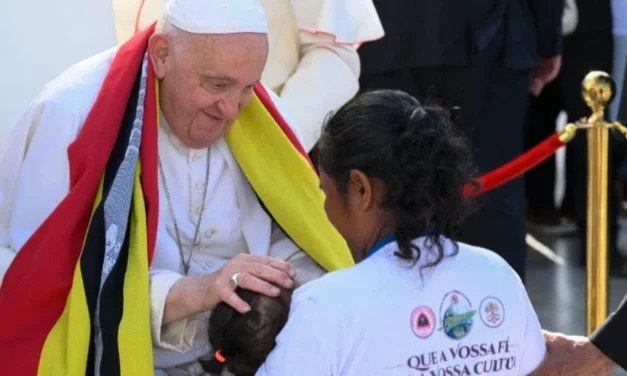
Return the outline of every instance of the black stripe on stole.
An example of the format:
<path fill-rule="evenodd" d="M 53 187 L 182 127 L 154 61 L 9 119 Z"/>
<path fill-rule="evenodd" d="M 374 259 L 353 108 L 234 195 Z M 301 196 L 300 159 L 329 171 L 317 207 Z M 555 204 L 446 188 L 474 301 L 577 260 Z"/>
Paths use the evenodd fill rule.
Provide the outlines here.
<path fill-rule="evenodd" d="M 140 67 L 128 103 L 118 136 L 104 174 L 103 191 L 102 199 L 94 213 L 91 224 L 88 230 L 80 261 L 81 269 L 90 317 L 91 326 L 89 353 L 86 370 L 86 376 L 94 375 L 95 353 L 94 318 L 105 250 L 106 233 L 104 215 L 104 203 L 108 195 L 116 173 L 126 153 L 136 111 L 141 71 Z M 129 222 L 118 260 L 114 266 L 103 288 L 101 295 L 100 313 L 99 317 L 102 331 L 103 349 L 103 355 L 100 370 L 101 376 L 120 376 L 120 367 L 118 343 L 118 331 L 123 312 L 123 295 L 124 279 L 128 261 L 130 230 L 130 214 Z"/>

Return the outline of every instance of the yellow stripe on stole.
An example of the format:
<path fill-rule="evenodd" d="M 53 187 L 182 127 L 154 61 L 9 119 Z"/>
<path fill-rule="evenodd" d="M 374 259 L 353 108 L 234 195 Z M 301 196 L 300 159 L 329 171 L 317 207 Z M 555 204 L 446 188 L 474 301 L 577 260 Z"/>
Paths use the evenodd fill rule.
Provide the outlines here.
<path fill-rule="evenodd" d="M 226 136 L 230 148 L 248 180 L 274 218 L 293 241 L 326 270 L 331 271 L 350 266 L 355 264 L 344 240 L 329 221 L 324 210 L 324 194 L 319 188 L 319 180 L 313 169 L 294 146 L 256 95 L 254 95 L 250 103 L 240 114 L 237 120 Z"/>
<path fill-rule="evenodd" d="M 154 368 L 150 321 L 149 280 L 149 275 L 146 208 L 140 179 L 141 167 L 138 160 L 134 182 L 131 218 L 130 224 L 131 228 L 127 269 L 125 275 L 123 304 L 124 310 L 119 329 L 118 340 L 121 376 L 154 375 Z"/>
<path fill-rule="evenodd" d="M 70 376 L 84 376 L 86 369 L 91 329 L 91 325 L 84 287 L 79 256 L 75 270 L 71 289 L 63 312 L 47 337 L 42 350 L 38 370 L 38 376 L 55 376 L 59 375 Z M 102 199 L 104 176 L 100 182 L 92 210 L 90 225 L 95 212 Z M 88 231 L 86 231 L 83 247 L 87 238 Z"/>

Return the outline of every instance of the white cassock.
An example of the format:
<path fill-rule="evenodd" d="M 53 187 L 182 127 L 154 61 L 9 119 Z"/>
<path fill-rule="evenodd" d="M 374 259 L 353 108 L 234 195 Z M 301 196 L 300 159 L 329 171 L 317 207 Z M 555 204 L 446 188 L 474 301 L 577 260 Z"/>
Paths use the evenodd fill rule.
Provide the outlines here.
<path fill-rule="evenodd" d="M 47 86 L 15 128 L 10 145 L 0 164 L 0 261 L 0 278 L 4 273 L 13 257 L 69 191 L 69 167 L 67 149 L 79 132 L 94 102 L 109 67 L 118 48 L 97 55 L 72 67 Z M 226 142 L 221 140 L 211 147 L 210 172 L 206 203 L 200 227 L 199 246 L 194 251 L 189 274 L 207 274 L 213 272 L 238 253 L 268 255 L 288 261 L 296 267 L 298 273 L 297 284 L 322 276 L 325 272 L 303 252 L 298 249 L 273 222 L 259 204 L 254 192 L 241 171 Z M 199 375 L 203 373 L 196 359 L 208 353 L 207 314 L 163 326 L 162 319 L 166 296 L 172 285 L 182 277 L 181 258 L 177 246 L 175 232 L 162 183 L 160 178 L 160 210 L 155 252 L 150 274 L 151 323 L 157 375 Z M 195 150 L 186 147 L 172 134 L 162 118 L 162 126 L 159 130 L 158 148 L 177 221 L 185 254 L 189 255 L 204 191 L 207 149 Z"/>
<path fill-rule="evenodd" d="M 360 62 L 356 49 L 360 44 L 383 37 L 384 32 L 372 0 L 262 0 L 268 22 L 270 49 L 268 61 L 261 81 L 281 97 L 283 106 L 289 111 L 302 137 L 303 146 L 308 150 L 312 148 L 319 137 L 322 124 L 329 113 L 339 108 L 356 94 L 359 88 Z M 114 0 L 118 39 L 125 40 L 132 35 L 140 1 Z M 166 0 L 145 0 L 139 23 L 140 28 L 146 27 L 161 16 Z"/>

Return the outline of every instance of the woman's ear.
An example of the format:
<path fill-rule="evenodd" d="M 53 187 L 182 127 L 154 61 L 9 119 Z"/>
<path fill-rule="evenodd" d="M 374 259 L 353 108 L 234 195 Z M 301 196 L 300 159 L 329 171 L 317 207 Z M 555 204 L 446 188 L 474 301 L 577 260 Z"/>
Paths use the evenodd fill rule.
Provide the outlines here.
<path fill-rule="evenodd" d="M 373 188 L 373 180 L 360 170 L 355 169 L 350 171 L 349 176 L 349 188 L 348 186 L 349 200 L 358 208 L 363 211 L 367 210 L 373 207 L 375 203 Z"/>

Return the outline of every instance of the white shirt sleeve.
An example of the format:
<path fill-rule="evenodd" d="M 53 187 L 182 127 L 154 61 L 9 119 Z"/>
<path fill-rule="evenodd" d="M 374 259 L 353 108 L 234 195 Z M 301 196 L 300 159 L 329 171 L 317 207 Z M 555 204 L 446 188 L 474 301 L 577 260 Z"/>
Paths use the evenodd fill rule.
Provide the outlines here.
<path fill-rule="evenodd" d="M 316 303 L 307 299 L 303 300 L 298 298 L 298 292 L 296 292 L 287 324 L 277 337 L 277 345 L 257 372 L 255 376 L 319 376 L 334 375 L 331 354 L 334 354 L 334 342 L 326 339 L 325 333 L 333 332 L 331 327 L 335 321 L 331 318 L 327 318 L 323 309 Z M 311 323 L 325 322 L 325 330 L 320 330 L 320 326 Z"/>
<path fill-rule="evenodd" d="M 7 149 L 3 153 L 0 165 L 0 281 L 17 253 L 28 239 L 50 214 L 67 194 L 69 187 L 69 163 L 67 155 L 67 148 L 76 135 L 77 131 L 71 112 L 62 110 L 58 104 L 51 102 L 39 102 L 35 101 L 24 116 L 20 119 L 10 135 Z"/>
<path fill-rule="evenodd" d="M 151 327 L 153 347 L 162 350 L 169 350 L 177 352 L 184 352 L 191 349 L 196 332 L 195 317 L 191 317 L 164 325 L 163 320 L 167 296 L 171 288 L 180 279 L 184 277 L 180 274 L 169 270 L 150 269 L 150 305 Z"/>
<path fill-rule="evenodd" d="M 295 118 L 293 114 L 283 101 L 273 90 L 268 87 L 264 85 L 264 87 L 269 94 L 271 98 L 274 103 L 287 124 L 294 133 L 294 134 L 301 144 L 303 144 L 303 136 L 300 130 L 300 128 L 295 125 Z"/>
<path fill-rule="evenodd" d="M 18 251 L 65 197 L 69 193 L 70 179 L 70 169 L 67 149 L 76 137 L 79 127 L 75 125 L 76 121 L 71 110 L 63 107 L 63 105 L 48 101 L 36 105 L 17 126 L 2 167 L 4 173 L 5 168 L 14 179 L 10 181 L 4 180 L 0 189 L 9 201 L 1 206 L 7 205 L 8 210 L 3 214 L 7 219 L 2 221 L 4 226 L 8 226 L 8 237 L 5 241 L 6 246 Z"/>
<path fill-rule="evenodd" d="M 519 370 L 519 374 L 523 375 L 527 375 L 534 371 L 543 361 L 546 354 L 546 346 L 540 322 L 520 278 L 516 275 L 518 280 L 519 296 L 523 313 L 523 317 L 525 317 L 523 338 L 524 340 L 518 364 Z"/>
<path fill-rule="evenodd" d="M 360 63 L 356 48 L 350 45 L 341 45 L 336 43 L 333 36 L 324 34 L 312 34 L 301 30 L 301 58 L 295 71 L 282 88 L 280 96 L 285 106 L 295 121 L 294 126 L 300 131 L 304 148 L 308 151 L 312 149 L 320 136 L 322 126 L 329 114 L 337 110 L 354 96 L 359 88 L 358 80 L 360 68 Z"/>
<path fill-rule="evenodd" d="M 16 126 L 12 127 L 12 131 L 5 144 L 7 147 L 2 151 L 2 155 L 0 159 L 0 283 L 16 254 L 16 248 L 11 239 L 11 222 L 16 193 L 18 189 L 17 180 L 34 130 L 35 116 L 43 111 L 42 106 L 36 105 L 31 108 L 27 114 L 22 117 Z"/>
<path fill-rule="evenodd" d="M 337 110 L 356 94 L 359 87 L 358 78 L 360 74 L 360 60 L 356 49 L 361 43 L 378 39 L 384 36 L 383 28 L 372 0 L 290 0 L 299 31 L 300 45 L 300 60 L 293 74 L 284 84 L 280 94 L 286 106 L 294 116 L 295 126 L 299 128 L 303 137 L 303 145 L 307 151 L 311 150 L 319 138 L 322 125 L 330 113 Z"/>

